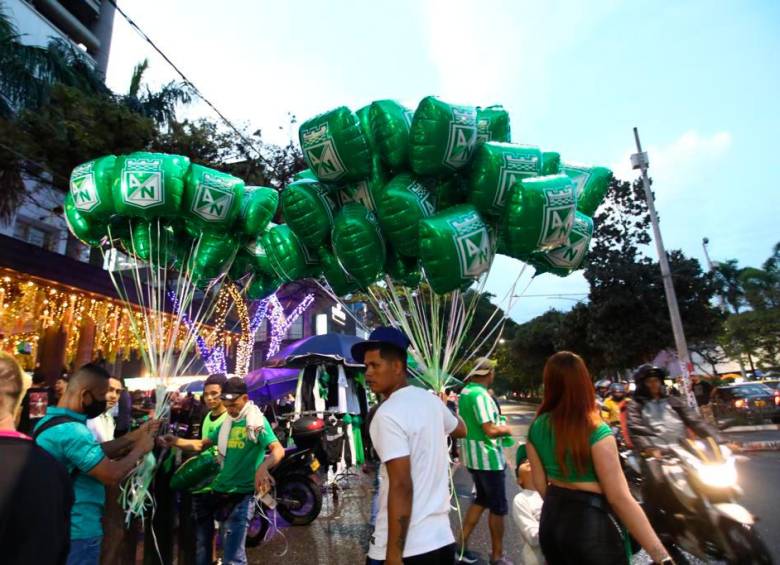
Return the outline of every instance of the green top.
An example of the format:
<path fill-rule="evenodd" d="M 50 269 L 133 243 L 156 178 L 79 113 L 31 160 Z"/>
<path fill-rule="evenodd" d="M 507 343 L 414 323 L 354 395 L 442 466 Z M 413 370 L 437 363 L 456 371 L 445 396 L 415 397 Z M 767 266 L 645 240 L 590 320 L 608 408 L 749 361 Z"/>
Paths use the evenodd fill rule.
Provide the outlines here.
<path fill-rule="evenodd" d="M 211 411 L 207 413 L 203 420 L 201 428 L 201 438 L 206 439 L 216 435 L 218 437 L 219 430 L 227 415 L 227 411 L 223 411 L 216 419 L 212 419 Z M 212 485 L 209 484 L 201 488 L 193 491 L 192 494 L 204 494 L 212 491 Z"/>
<path fill-rule="evenodd" d="M 533 444 L 546 472 L 548 479 L 553 479 L 565 482 L 598 482 L 592 460 L 589 460 L 584 472 L 580 474 L 577 470 L 570 452 L 566 456 L 566 461 L 569 474 L 564 476 L 555 456 L 556 444 L 549 413 L 543 413 L 534 420 L 529 428 L 528 439 L 529 443 Z M 611 436 L 612 432 L 606 423 L 600 422 L 590 435 L 589 442 L 591 446 L 605 438 Z"/>
<path fill-rule="evenodd" d="M 502 444 L 502 438 L 491 438 L 487 436 L 482 428 L 482 424 L 490 422 L 498 425 L 500 416 L 496 405 L 485 386 L 471 381 L 463 389 L 459 397 L 458 410 L 460 415 L 467 427 L 467 436 L 460 440 L 460 455 L 465 466 L 470 469 L 500 471 L 504 469 L 506 464 Z"/>
<path fill-rule="evenodd" d="M 258 430 L 257 442 L 250 441 L 246 432 L 246 419 L 232 422 L 225 455 L 221 470 L 212 483 L 211 490 L 220 493 L 228 493 L 249 494 L 255 491 L 254 481 L 255 471 L 263 461 L 267 447 L 273 442 L 278 441 L 268 421 L 263 416 L 262 429 Z M 216 445 L 218 441 L 220 427 L 210 429 L 209 439 Z M 231 425 L 230 420 L 225 420 L 223 425 Z"/>
<path fill-rule="evenodd" d="M 36 426 L 37 428 L 53 417 L 60 416 L 68 416 L 77 421 L 59 424 L 46 430 L 37 437 L 36 443 L 64 465 L 68 473 L 78 469 L 73 485 L 74 489 L 74 502 L 71 513 L 70 536 L 72 540 L 86 539 L 101 536 L 103 532 L 101 522 L 105 500 L 105 488 L 101 482 L 87 474 L 106 457 L 100 445 L 86 426 L 86 415 L 63 408 L 49 406 L 45 415 Z"/>

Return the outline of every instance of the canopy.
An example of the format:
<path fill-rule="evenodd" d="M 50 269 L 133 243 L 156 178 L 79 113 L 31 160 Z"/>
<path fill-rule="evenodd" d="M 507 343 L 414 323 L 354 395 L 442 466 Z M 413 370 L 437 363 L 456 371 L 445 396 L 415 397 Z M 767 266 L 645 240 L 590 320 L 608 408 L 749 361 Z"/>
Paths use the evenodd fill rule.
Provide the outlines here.
<path fill-rule="evenodd" d="M 333 363 L 342 364 L 348 367 L 362 368 L 364 366 L 352 358 L 351 346 L 364 340 L 356 336 L 331 333 L 322 335 L 313 336 L 293 343 L 268 361 L 268 365 L 272 367 L 291 367 L 300 368 L 310 365 Z"/>
<path fill-rule="evenodd" d="M 299 371 L 295 369 L 275 368 L 265 367 L 245 375 L 245 379 L 249 392 L 249 397 L 257 404 L 265 404 L 279 399 L 286 395 L 295 391 L 297 384 Z"/>

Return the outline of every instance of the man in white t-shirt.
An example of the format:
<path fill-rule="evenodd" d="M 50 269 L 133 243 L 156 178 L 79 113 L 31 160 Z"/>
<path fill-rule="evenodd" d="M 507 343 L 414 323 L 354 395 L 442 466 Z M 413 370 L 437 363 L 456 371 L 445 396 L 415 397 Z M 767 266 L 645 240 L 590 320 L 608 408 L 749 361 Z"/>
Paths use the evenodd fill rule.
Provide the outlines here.
<path fill-rule="evenodd" d="M 112 376 L 109 379 L 109 385 L 106 394 L 106 410 L 97 417 L 87 420 L 87 426 L 92 434 L 99 443 L 103 443 L 115 439 L 116 424 L 115 415 L 117 411 L 119 397 L 124 387 L 122 381 L 118 378 Z"/>
<path fill-rule="evenodd" d="M 375 529 L 370 541 L 367 564 L 406 565 L 449 565 L 455 563 L 455 546 L 449 520 L 450 498 L 447 434 L 456 438 L 465 437 L 465 424 L 448 410 L 443 400 L 428 391 L 408 385 L 406 360 L 409 340 L 401 331 L 389 327 L 380 327 L 373 331 L 368 340 L 352 347 L 352 357 L 366 365 L 366 382 L 375 394 L 380 394 L 386 399 L 377 410 L 370 426 L 371 440 L 382 463 L 380 473 L 379 507 Z"/>

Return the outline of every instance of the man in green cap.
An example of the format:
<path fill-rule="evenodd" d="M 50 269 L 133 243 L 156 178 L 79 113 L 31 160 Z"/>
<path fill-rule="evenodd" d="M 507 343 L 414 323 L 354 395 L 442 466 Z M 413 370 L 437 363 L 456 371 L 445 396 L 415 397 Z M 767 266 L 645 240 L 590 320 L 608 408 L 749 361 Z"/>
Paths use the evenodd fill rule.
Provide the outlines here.
<path fill-rule="evenodd" d="M 492 547 L 490 565 L 503 565 L 511 563 L 503 554 L 504 517 L 508 512 L 505 482 L 505 470 L 506 464 L 501 438 L 511 435 L 511 429 L 503 423 L 495 403 L 488 391 L 494 380 L 496 361 L 481 356 L 476 361 L 468 383 L 462 390 L 459 400 L 459 414 L 466 424 L 467 434 L 460 444 L 461 461 L 470 472 L 476 489 L 475 500 L 465 515 L 460 540 L 459 558 L 462 563 L 477 563 L 477 556 L 466 549 L 469 538 L 486 508 L 490 511 L 488 523 L 491 536 Z"/>

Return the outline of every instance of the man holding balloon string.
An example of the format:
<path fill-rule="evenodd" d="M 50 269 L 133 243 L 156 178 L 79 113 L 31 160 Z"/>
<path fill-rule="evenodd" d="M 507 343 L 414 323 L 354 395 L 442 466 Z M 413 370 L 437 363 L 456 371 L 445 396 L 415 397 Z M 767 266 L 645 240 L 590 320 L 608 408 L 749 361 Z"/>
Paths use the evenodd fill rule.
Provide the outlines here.
<path fill-rule="evenodd" d="M 227 415 L 221 426 L 212 428 L 203 440 L 185 440 L 168 434 L 160 440 L 166 446 L 200 451 L 216 445 L 220 463 L 220 470 L 211 484 L 211 492 L 198 507 L 196 518 L 196 564 L 205 565 L 212 563 L 211 542 L 214 531 L 214 518 L 223 523 L 224 562 L 232 564 L 247 564 L 245 544 L 250 513 L 254 503 L 254 494 L 266 494 L 274 484 L 269 470 L 279 463 L 284 456 L 284 450 L 259 408 L 249 400 L 246 384 L 240 377 L 230 377 L 222 387 L 221 399 Z"/>

